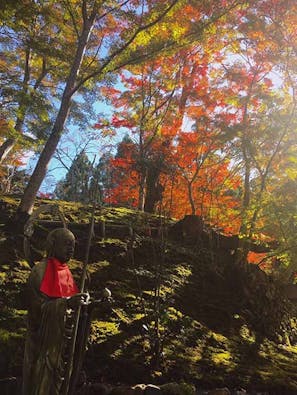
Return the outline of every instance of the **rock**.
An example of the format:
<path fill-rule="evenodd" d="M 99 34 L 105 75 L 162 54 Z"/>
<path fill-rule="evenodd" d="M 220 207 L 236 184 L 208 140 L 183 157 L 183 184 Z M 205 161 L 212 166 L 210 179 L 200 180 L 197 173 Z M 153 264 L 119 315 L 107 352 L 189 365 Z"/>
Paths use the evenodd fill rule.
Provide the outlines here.
<path fill-rule="evenodd" d="M 161 388 L 152 384 L 145 385 L 147 384 L 137 384 L 137 385 L 130 387 L 126 386 L 122 386 L 114 387 L 109 394 L 112 395 L 139 395 L 143 394 L 148 395 L 156 395 L 161 394 Z M 98 394 L 101 395 L 101 392 Z"/>
<path fill-rule="evenodd" d="M 231 395 L 231 393 L 228 388 L 218 388 L 216 389 L 210 390 L 208 393 L 208 395 Z"/>
<path fill-rule="evenodd" d="M 156 395 L 161 394 L 161 390 L 159 386 L 156 386 L 152 384 L 148 384 L 145 389 L 144 394 L 147 395 Z"/>
<path fill-rule="evenodd" d="M 135 386 L 131 387 L 133 390 L 138 391 L 142 391 L 144 392 L 146 388 L 146 385 L 144 384 L 136 384 Z"/>
<path fill-rule="evenodd" d="M 201 217 L 194 215 L 186 215 L 183 219 L 179 221 L 175 224 L 169 229 L 169 236 L 173 238 L 174 240 L 185 241 L 192 243 L 196 243 L 201 236 L 203 229 L 203 221 Z"/>

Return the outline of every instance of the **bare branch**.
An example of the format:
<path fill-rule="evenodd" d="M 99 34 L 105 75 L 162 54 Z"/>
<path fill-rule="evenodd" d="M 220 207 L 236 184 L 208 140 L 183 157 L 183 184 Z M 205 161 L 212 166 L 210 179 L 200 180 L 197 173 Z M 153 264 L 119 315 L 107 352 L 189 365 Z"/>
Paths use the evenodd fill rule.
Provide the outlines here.
<path fill-rule="evenodd" d="M 83 0 L 82 3 L 82 12 L 83 20 L 84 24 L 86 24 L 88 20 L 87 10 L 87 6 L 86 2 L 87 4 L 86 0 Z"/>

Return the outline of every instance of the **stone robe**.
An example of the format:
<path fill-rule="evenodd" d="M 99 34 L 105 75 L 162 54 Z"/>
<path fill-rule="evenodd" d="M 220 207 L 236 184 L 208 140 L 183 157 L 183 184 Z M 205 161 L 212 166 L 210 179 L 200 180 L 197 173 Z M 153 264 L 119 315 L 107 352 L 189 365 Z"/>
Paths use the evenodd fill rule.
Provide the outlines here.
<path fill-rule="evenodd" d="M 63 364 L 62 355 L 64 348 L 64 335 L 66 318 L 67 302 L 66 298 L 51 298 L 40 292 L 40 287 L 45 271 L 47 265 L 46 261 L 42 261 L 34 266 L 28 280 L 28 294 L 29 300 L 27 337 L 25 347 L 23 378 L 23 395 L 59 395 L 61 391 L 63 371 Z"/>

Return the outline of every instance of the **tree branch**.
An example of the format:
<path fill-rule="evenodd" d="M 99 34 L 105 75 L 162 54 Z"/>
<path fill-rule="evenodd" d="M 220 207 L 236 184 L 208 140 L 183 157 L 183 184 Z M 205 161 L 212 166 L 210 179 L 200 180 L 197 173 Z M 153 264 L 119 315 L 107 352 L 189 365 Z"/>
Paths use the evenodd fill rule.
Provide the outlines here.
<path fill-rule="evenodd" d="M 123 45 L 123 46 L 114 51 L 103 63 L 99 69 L 90 74 L 79 81 L 73 89 L 72 94 L 73 94 L 86 82 L 102 73 L 103 70 L 111 63 L 114 58 L 126 50 L 130 46 L 140 33 L 150 28 L 163 19 L 163 18 L 174 6 L 179 0 L 174 0 L 169 7 L 165 10 L 152 21 L 136 29 L 136 30 L 132 35 Z M 112 69 L 111 71 L 115 71 L 124 66 L 122 65 Z M 131 61 L 126 63 L 127 64 L 131 64 Z"/>

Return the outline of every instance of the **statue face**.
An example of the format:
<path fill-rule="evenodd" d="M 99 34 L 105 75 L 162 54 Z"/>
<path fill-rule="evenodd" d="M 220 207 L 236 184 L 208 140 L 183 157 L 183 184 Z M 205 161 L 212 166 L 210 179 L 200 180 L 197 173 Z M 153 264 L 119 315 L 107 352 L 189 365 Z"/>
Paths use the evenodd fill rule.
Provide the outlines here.
<path fill-rule="evenodd" d="M 64 229 L 59 230 L 55 233 L 54 237 L 53 248 L 51 256 L 57 258 L 60 262 L 65 263 L 63 262 L 68 262 L 73 255 L 74 251 L 75 241 L 74 235 L 69 231 Z"/>

